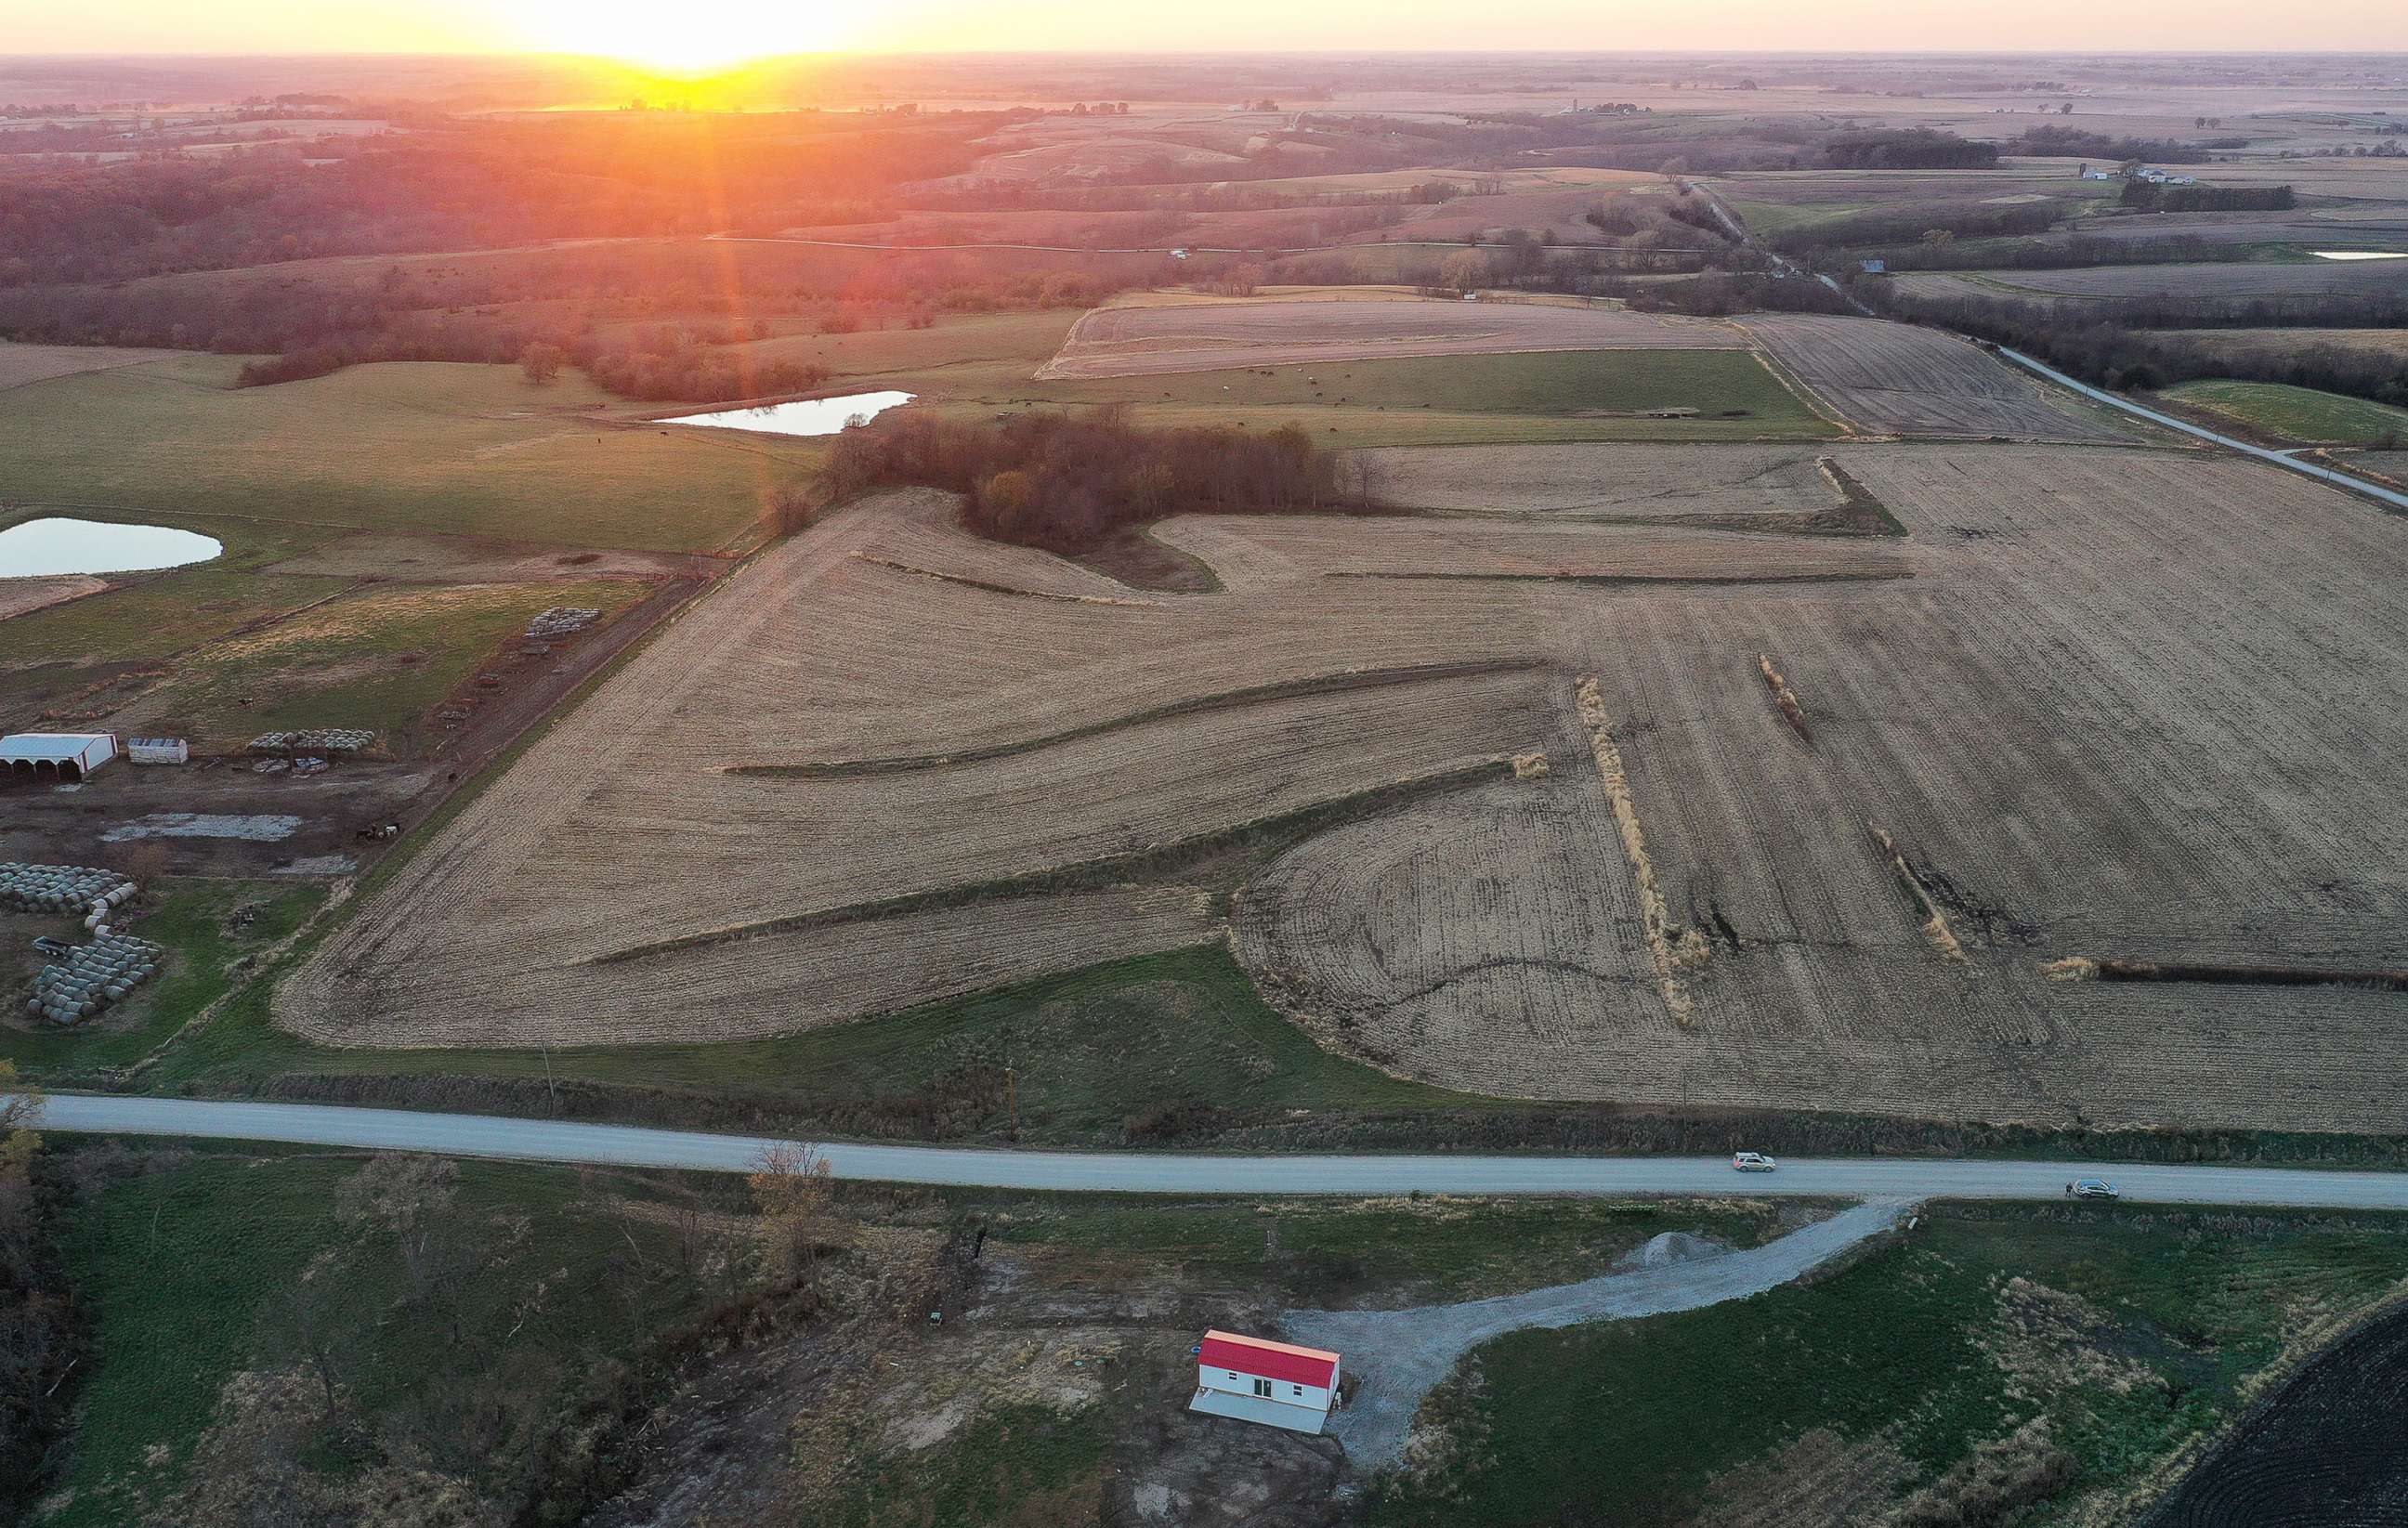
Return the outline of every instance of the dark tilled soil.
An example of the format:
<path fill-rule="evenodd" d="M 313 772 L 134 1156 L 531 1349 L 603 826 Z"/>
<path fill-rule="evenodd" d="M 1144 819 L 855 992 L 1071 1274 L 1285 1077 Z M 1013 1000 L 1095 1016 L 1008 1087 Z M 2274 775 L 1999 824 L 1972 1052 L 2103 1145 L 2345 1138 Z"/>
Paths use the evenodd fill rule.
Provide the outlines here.
<path fill-rule="evenodd" d="M 2408 1308 L 2398 1308 L 2358 1331 L 2315 1361 L 2247 1419 L 2228 1442 L 2206 1459 L 2142 1523 L 2142 1528 L 2398 1528 L 2408 1523 Z"/>

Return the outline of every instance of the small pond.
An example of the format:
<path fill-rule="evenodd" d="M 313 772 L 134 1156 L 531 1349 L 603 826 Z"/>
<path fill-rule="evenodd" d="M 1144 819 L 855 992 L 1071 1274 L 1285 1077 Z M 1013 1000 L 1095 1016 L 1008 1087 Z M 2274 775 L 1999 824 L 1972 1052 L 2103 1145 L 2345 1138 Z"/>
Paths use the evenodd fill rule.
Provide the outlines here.
<path fill-rule="evenodd" d="M 851 424 L 864 422 L 884 411 L 911 402 L 915 395 L 908 392 L 882 391 L 715 411 L 665 420 L 660 422 L 738 429 L 805 436 L 836 435 Z"/>
<path fill-rule="evenodd" d="M 2374 261 L 2408 259 L 2408 251 L 2343 250 L 2310 250 L 2316 258 L 2332 261 Z"/>
<path fill-rule="evenodd" d="M 44 517 L 0 529 L 0 578 L 95 574 L 155 570 L 208 561 L 222 554 L 222 545 L 211 537 L 177 528 Z"/>

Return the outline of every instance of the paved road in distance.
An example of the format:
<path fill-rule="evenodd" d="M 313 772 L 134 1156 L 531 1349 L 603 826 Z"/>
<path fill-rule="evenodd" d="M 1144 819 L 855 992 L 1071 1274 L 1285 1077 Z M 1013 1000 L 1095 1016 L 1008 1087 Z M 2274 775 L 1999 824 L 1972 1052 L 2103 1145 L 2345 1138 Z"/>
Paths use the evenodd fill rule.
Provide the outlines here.
<path fill-rule="evenodd" d="M 838 1177 L 941 1186 L 1147 1193 L 1384 1195 L 1415 1191 L 1463 1194 L 1774 1195 L 1851 1198 L 2035 1198 L 2058 1196 L 2071 1178 L 2103 1176 L 2133 1202 L 2408 1210 L 2408 1173 L 1994 1160 L 1790 1159 L 1774 1174 L 1738 1175 L 1720 1158 L 1446 1155 L 1230 1155 L 1198 1152 L 1079 1152 L 831 1143 L 822 1148 Z M 40 1129 L 308 1144 L 506 1159 L 737 1172 L 748 1170 L 773 1138 L 564 1121 L 316 1105 L 61 1094 L 47 1100 Z"/>

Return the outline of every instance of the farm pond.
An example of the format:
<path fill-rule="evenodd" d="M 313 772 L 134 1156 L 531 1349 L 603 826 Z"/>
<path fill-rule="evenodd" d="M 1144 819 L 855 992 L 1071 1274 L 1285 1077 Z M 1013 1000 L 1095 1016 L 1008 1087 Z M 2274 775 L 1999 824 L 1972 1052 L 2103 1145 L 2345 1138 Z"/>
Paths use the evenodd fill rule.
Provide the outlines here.
<path fill-rule="evenodd" d="M 221 555 L 223 545 L 209 536 L 171 527 L 43 517 L 0 530 L 0 578 L 159 570 L 208 561 Z"/>
<path fill-rule="evenodd" d="M 916 394 L 898 391 L 881 391 L 713 411 L 665 420 L 660 422 L 747 430 L 802 436 L 833 436 L 852 424 L 866 422 L 879 414 L 911 402 Z"/>

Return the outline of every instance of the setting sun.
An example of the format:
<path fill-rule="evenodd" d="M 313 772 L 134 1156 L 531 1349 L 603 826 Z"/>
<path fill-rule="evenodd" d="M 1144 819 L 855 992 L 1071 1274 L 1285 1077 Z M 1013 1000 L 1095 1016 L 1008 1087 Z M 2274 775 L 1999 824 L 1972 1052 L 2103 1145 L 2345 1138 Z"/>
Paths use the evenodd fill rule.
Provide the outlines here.
<path fill-rule="evenodd" d="M 836 7 L 805 0 L 725 0 L 693 6 L 665 6 L 650 0 L 506 0 L 494 8 L 521 46 L 542 50 L 598 55 L 664 70 L 695 73 L 721 69 L 761 57 L 831 50 L 846 44 L 851 27 Z"/>

